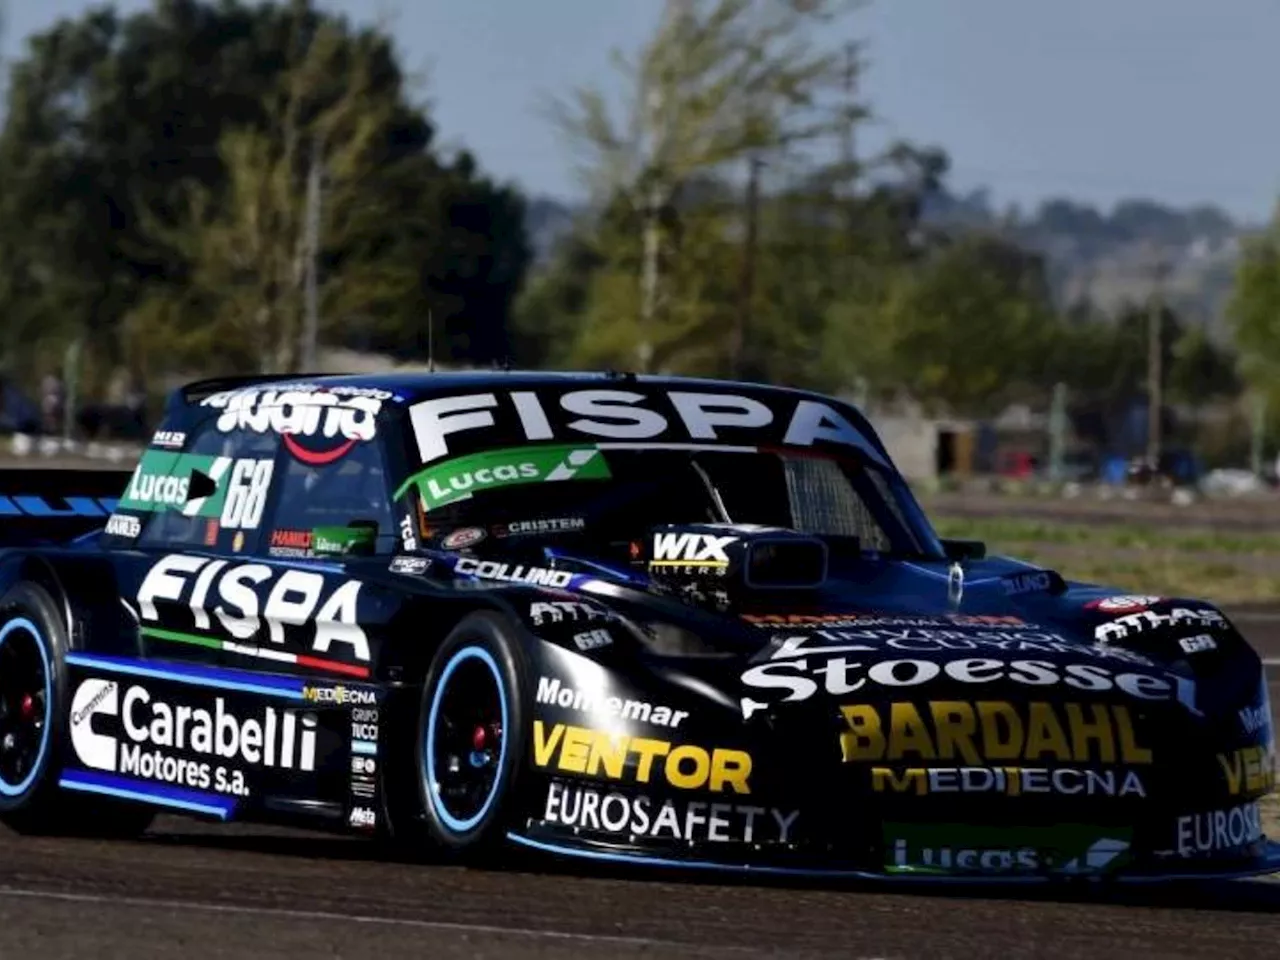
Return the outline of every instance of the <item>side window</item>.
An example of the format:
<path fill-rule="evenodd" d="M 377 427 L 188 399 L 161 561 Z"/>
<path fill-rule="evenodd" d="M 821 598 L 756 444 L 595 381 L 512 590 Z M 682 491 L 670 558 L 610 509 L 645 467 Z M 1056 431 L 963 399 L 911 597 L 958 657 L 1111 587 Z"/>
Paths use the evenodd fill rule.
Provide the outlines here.
<path fill-rule="evenodd" d="M 203 422 L 183 451 L 150 448 L 143 453 L 120 505 L 122 509 L 137 510 L 146 516 L 138 543 L 142 546 L 224 549 L 235 552 L 252 550 L 265 516 L 265 510 L 275 475 L 278 438 L 273 434 L 242 431 L 226 433 L 215 430 L 215 417 Z"/>
<path fill-rule="evenodd" d="M 312 533 L 319 527 L 339 528 L 376 525 L 376 553 L 384 554 L 394 553 L 398 540 L 394 510 L 390 500 L 380 443 L 356 443 L 349 452 L 332 463 L 314 466 L 288 455 L 282 458 L 278 472 L 279 495 L 264 545 L 270 552 L 287 555 L 310 550 Z"/>

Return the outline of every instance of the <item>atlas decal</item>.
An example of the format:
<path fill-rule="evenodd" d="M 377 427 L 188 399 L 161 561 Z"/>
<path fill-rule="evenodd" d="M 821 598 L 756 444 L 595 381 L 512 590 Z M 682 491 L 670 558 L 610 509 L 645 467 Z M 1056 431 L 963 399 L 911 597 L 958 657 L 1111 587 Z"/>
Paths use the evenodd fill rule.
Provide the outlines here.
<path fill-rule="evenodd" d="M 617 615 L 606 608 L 582 601 L 539 601 L 530 604 L 529 615 L 534 625 L 540 626 L 546 623 L 574 622 L 604 620 L 609 621 L 618 620 Z"/>
<path fill-rule="evenodd" d="M 879 463 L 885 461 L 882 452 L 831 404 L 815 399 L 774 398 L 776 409 L 754 397 L 733 393 L 664 390 L 647 393 L 615 389 L 580 389 L 554 395 L 534 391 L 486 392 L 420 400 L 408 408 L 421 462 L 429 464 L 451 455 L 450 438 L 464 433 L 496 428 L 500 417 L 509 436 L 521 435 L 528 442 L 585 438 L 623 443 L 649 441 L 691 441 L 703 444 L 728 442 L 806 447 L 822 442 L 859 450 Z"/>
<path fill-rule="evenodd" d="M 160 617 L 156 602 L 185 603 L 190 610 L 196 630 L 206 635 L 215 620 L 235 640 L 248 641 L 267 625 L 267 646 L 247 647 L 232 643 L 221 645 L 232 652 L 342 671 L 344 664 L 293 655 L 283 651 L 286 627 L 314 627 L 313 652 L 329 655 L 337 644 L 353 659 L 366 664 L 370 659 L 369 642 L 357 619 L 361 582 L 342 578 L 335 586 L 333 579 L 312 570 L 288 569 L 262 563 L 232 563 L 227 560 L 172 554 L 161 559 L 148 571 L 136 595 L 144 636 L 215 647 L 220 641 L 206 636 L 193 636 L 158 628 Z M 354 675 L 367 675 L 367 668 L 346 665 Z M 157 628 L 146 627 L 146 622 L 157 623 Z"/>
<path fill-rule="evenodd" d="M 1095 639 L 1104 642 L 1123 639 L 1131 635 L 1166 627 L 1176 627 L 1182 625 L 1226 629 L 1229 625 L 1222 613 L 1212 608 L 1195 608 L 1175 607 L 1166 614 L 1150 610 L 1143 610 L 1118 617 L 1110 622 L 1098 625 L 1095 629 Z"/>
<path fill-rule="evenodd" d="M 244 797 L 250 793 L 242 767 L 315 771 L 316 717 L 263 706 L 252 716 L 244 716 L 229 708 L 223 697 L 216 697 L 212 709 L 171 702 L 156 695 L 144 685 L 133 683 L 123 689 L 115 680 L 92 678 L 81 681 L 72 698 L 70 713 L 70 737 L 77 760 L 91 769 L 160 781 L 174 785 Z M 118 718 L 123 738 L 96 728 L 96 717 Z"/>
<path fill-rule="evenodd" d="M 922 707 L 910 702 L 895 702 L 888 705 L 848 704 L 840 708 L 847 726 L 839 738 L 845 763 L 952 760 L 972 767 L 1050 760 L 1066 764 L 1102 764 L 1147 765 L 1152 763 L 1152 749 L 1139 741 L 1133 718 L 1127 706 L 1035 701 L 1017 705 L 1004 701 L 932 701 Z"/>
<path fill-rule="evenodd" d="M 300 385 L 292 388 L 252 389 L 217 393 L 202 401 L 202 405 L 223 409 L 214 426 L 222 433 L 243 430 L 261 434 L 272 433 L 280 435 L 285 446 L 294 458 L 309 466 L 325 466 L 345 457 L 358 443 L 371 441 L 377 433 L 377 418 L 384 400 L 390 396 L 386 391 L 317 387 L 313 385 Z"/>
<path fill-rule="evenodd" d="M 543 823 L 571 828 L 577 831 L 604 833 L 626 838 L 669 839 L 685 843 L 788 843 L 800 812 L 760 806 L 689 800 L 656 799 L 645 795 L 633 795 L 619 791 L 604 792 L 587 786 L 551 781 L 543 812 Z"/>

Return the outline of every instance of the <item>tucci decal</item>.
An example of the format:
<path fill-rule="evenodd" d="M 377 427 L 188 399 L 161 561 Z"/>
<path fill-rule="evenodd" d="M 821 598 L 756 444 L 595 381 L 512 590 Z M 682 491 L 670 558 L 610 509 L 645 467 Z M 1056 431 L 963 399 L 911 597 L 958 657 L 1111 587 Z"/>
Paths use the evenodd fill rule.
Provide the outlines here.
<path fill-rule="evenodd" d="M 215 394 L 203 400 L 201 405 L 223 409 L 216 422 L 216 429 L 222 432 L 244 430 L 256 433 L 274 433 L 280 435 L 284 445 L 295 459 L 309 466 L 323 466 L 336 462 L 347 454 L 359 443 L 372 440 L 376 434 L 377 418 L 383 402 L 391 397 L 390 393 L 372 388 L 338 387 L 298 384 L 270 388 L 229 391 Z"/>
<path fill-rule="evenodd" d="M 227 633 L 241 642 L 256 636 L 265 622 L 270 643 L 283 646 L 285 626 L 314 626 L 313 651 L 329 653 L 334 644 L 345 645 L 354 659 L 367 663 L 371 657 L 368 640 L 358 621 L 359 581 L 343 579 L 334 586 L 334 579 L 312 570 L 288 569 L 261 563 L 232 563 L 227 560 L 175 554 L 165 556 L 148 571 L 136 595 L 142 621 L 160 621 L 157 602 L 187 603 L 198 631 L 209 631 L 212 625 L 211 613 Z"/>
<path fill-rule="evenodd" d="M 72 698 L 70 710 L 70 740 L 77 759 L 88 768 L 243 797 L 249 793 L 242 767 L 315 771 L 316 750 L 316 717 L 260 705 L 251 717 L 230 709 L 223 697 L 216 697 L 211 708 L 172 703 L 153 694 L 146 686 L 134 683 L 124 688 L 115 680 L 90 678 L 81 682 Z M 107 732 L 93 722 L 98 718 L 115 718 L 121 735 Z"/>
<path fill-rule="evenodd" d="M 612 389 L 580 389 L 558 393 L 527 390 L 447 396 L 420 401 L 410 406 L 410 418 L 421 461 L 427 465 L 452 454 L 449 437 L 490 428 L 523 442 L 596 440 L 617 442 L 662 441 L 727 442 L 721 432 L 734 431 L 741 442 L 812 448 L 818 441 L 856 448 L 877 462 L 883 462 L 883 453 L 829 402 L 779 393 L 762 394 L 762 399 L 733 393 L 658 390 L 649 393 Z"/>

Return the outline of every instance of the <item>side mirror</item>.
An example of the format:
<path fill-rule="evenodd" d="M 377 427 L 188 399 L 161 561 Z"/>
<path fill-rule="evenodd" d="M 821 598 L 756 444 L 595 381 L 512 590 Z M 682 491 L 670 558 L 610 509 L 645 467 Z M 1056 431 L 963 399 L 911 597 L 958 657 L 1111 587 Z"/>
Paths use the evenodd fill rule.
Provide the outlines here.
<path fill-rule="evenodd" d="M 312 553 L 317 556 L 370 556 L 376 552 L 377 532 L 377 524 L 358 523 L 346 527 L 332 526 L 316 527 L 312 532 Z"/>
<path fill-rule="evenodd" d="M 977 540 L 955 539 L 943 539 L 941 542 L 947 559 L 959 562 L 986 558 L 987 550 L 985 542 Z"/>

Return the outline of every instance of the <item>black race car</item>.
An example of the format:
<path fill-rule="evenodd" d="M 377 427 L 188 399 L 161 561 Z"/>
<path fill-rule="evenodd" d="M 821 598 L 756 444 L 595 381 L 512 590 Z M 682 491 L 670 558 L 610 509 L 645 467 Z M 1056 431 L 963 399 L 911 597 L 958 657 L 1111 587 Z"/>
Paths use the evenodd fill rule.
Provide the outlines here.
<path fill-rule="evenodd" d="M 206 381 L 180 390 L 132 474 L 8 472 L 0 485 L 0 817 L 16 829 L 126 833 L 144 828 L 155 809 L 348 830 L 470 856 L 517 847 L 616 862 L 724 870 L 926 879 L 1168 878 L 1262 873 L 1280 866 L 1263 833 L 1258 801 L 1273 788 L 1272 717 L 1260 661 L 1220 610 L 1203 601 L 1119 594 L 936 536 L 868 422 L 847 404 L 806 392 L 725 382 L 604 375 L 476 373 Z"/>

